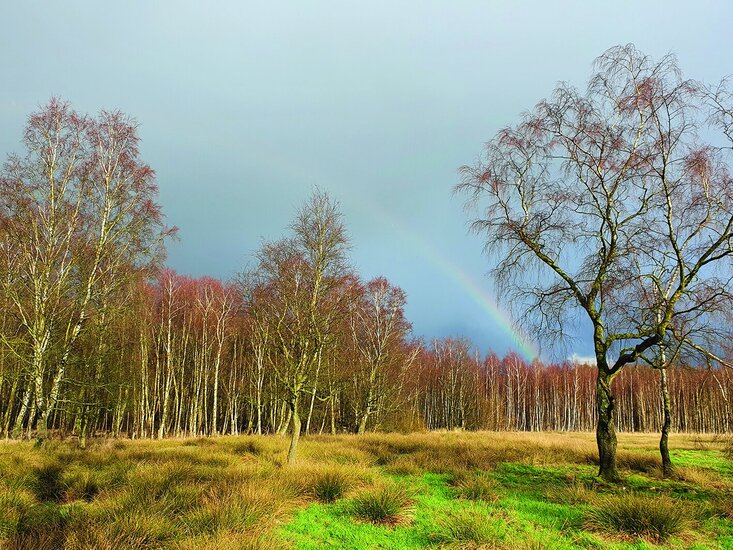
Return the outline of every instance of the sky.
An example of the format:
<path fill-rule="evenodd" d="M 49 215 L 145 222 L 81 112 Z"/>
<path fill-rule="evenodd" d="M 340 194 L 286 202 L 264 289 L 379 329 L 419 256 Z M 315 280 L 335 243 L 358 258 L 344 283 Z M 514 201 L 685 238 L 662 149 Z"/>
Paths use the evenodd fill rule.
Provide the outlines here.
<path fill-rule="evenodd" d="M 491 259 L 482 254 L 482 238 L 469 232 L 462 197 L 453 194 L 460 165 L 473 163 L 486 140 L 549 94 L 559 80 L 584 87 L 594 58 L 613 45 L 631 43 L 655 58 L 674 51 L 686 77 L 713 82 L 733 72 L 733 2 L 601 2 L 417 1 L 352 2 L 134 1 L 116 3 L 85 1 L 44 2 L 32 0 L 0 4 L 0 157 L 18 151 L 26 116 L 55 96 L 70 102 L 78 111 L 93 114 L 102 109 L 121 110 L 138 120 L 142 158 L 155 169 L 167 223 L 178 226 L 180 240 L 168 245 L 168 265 L 184 274 L 228 279 L 250 262 L 263 241 L 282 237 L 297 208 L 317 185 L 339 202 L 351 237 L 353 265 L 365 279 L 382 274 L 405 290 L 414 334 L 422 337 L 467 336 L 484 351 L 551 354 L 548 345 L 517 336 L 490 279 Z M 567 350 L 581 356 L 592 355 L 591 340 L 580 332 Z"/>

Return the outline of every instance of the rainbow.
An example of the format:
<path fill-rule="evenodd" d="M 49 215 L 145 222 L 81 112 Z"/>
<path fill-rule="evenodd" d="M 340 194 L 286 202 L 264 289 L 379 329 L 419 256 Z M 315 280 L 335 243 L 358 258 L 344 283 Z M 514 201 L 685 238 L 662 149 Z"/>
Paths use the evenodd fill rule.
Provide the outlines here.
<path fill-rule="evenodd" d="M 396 227 L 395 234 L 410 245 L 442 272 L 453 280 L 480 306 L 511 340 L 513 348 L 527 361 L 531 362 L 540 356 L 537 346 L 522 335 L 507 312 L 500 308 L 493 297 L 479 285 L 474 278 L 463 270 L 454 262 L 441 253 L 423 237 L 416 232 L 406 226 L 394 217 L 388 217 L 382 209 L 372 208 L 372 213 L 388 224 Z"/>

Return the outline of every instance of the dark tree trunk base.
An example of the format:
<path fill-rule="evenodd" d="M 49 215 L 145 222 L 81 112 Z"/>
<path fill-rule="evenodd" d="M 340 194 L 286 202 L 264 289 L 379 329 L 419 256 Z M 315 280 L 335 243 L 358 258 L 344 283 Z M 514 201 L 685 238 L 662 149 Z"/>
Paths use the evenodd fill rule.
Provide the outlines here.
<path fill-rule="evenodd" d="M 599 453 L 599 469 L 598 476 L 608 482 L 618 482 L 620 478 L 616 462 L 617 440 L 614 425 L 614 398 L 611 392 L 610 385 L 612 377 L 605 371 L 599 369 L 597 380 L 596 391 L 598 418 L 598 423 L 596 433 L 597 444 Z"/>

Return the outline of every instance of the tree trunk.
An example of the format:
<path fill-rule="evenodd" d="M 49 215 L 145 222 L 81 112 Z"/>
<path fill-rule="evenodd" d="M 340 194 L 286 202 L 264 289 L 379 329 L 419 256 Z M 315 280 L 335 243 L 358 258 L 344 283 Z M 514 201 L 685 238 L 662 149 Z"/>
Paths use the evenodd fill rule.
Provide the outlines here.
<path fill-rule="evenodd" d="M 673 467 L 669 453 L 668 445 L 668 441 L 671 424 L 671 401 L 667 381 L 667 373 L 664 354 L 662 352 L 662 363 L 660 367 L 660 378 L 661 394 L 663 406 L 663 421 L 659 446 L 662 462 L 663 476 L 666 478 L 671 476 L 673 472 Z"/>
<path fill-rule="evenodd" d="M 263 410 L 262 397 L 262 380 L 260 374 L 258 373 L 257 385 L 256 398 L 256 435 L 262 435 L 262 414 Z"/>
<path fill-rule="evenodd" d="M 283 402 L 282 404 L 279 423 L 276 432 L 277 435 L 284 435 L 286 432 L 291 420 L 292 414 L 292 408 L 288 407 L 287 403 Z M 285 417 L 286 409 L 288 415 L 286 419 Z"/>
<path fill-rule="evenodd" d="M 305 432 L 307 436 L 310 432 L 310 426 L 313 413 L 317 389 L 319 375 L 321 363 L 321 353 L 320 350 L 318 354 L 317 365 L 315 375 L 314 383 L 311 396 L 309 410 L 306 423 Z"/>
<path fill-rule="evenodd" d="M 369 413 L 367 409 L 361 416 L 357 429 L 357 433 L 358 435 L 362 435 L 365 433 L 367 421 L 368 421 Z"/>
<path fill-rule="evenodd" d="M 607 481 L 615 482 L 619 480 L 616 459 L 617 441 L 614 424 L 614 414 L 615 400 L 612 394 L 610 386 L 612 376 L 600 367 L 597 375 L 596 392 L 598 420 L 596 433 L 599 456 L 599 469 L 598 476 Z"/>
<path fill-rule="evenodd" d="M 335 399 L 336 397 L 334 393 L 332 393 L 330 399 L 330 424 L 331 434 L 336 436 L 335 408 Z"/>
<path fill-rule="evenodd" d="M 33 400 L 33 386 L 28 384 L 25 391 L 20 409 L 16 417 L 11 437 L 16 438 L 20 437 L 28 410 Z M 32 416 L 30 422 L 32 422 Z"/>
<path fill-rule="evenodd" d="M 17 375 L 14 379 L 13 383 L 8 400 L 8 404 L 5 413 L 3 424 L 3 431 L 5 435 L 6 439 L 10 437 L 10 426 L 12 413 L 20 375 Z"/>
<path fill-rule="evenodd" d="M 290 466 L 295 463 L 296 459 L 297 448 L 299 440 L 301 428 L 301 422 L 298 409 L 298 400 L 296 397 L 290 405 L 291 410 L 292 430 L 290 444 L 287 458 L 287 462 Z"/>
<path fill-rule="evenodd" d="M 215 364 L 215 369 L 213 385 L 213 404 L 211 416 L 211 435 L 217 436 L 219 432 L 218 417 L 219 413 L 218 408 L 218 397 L 219 375 L 221 359 L 222 347 L 223 344 L 220 343 Z"/>

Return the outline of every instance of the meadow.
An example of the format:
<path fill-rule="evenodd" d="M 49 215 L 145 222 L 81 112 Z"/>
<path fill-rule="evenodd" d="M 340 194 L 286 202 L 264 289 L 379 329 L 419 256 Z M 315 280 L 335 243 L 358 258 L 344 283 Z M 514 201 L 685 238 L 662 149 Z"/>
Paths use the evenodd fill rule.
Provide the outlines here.
<path fill-rule="evenodd" d="M 229 436 L 193 439 L 139 440 L 95 440 L 83 451 L 72 442 L 50 441 L 40 448 L 32 442 L 0 442 L 0 547 L 12 549 L 90 549 L 389 548 L 733 548 L 733 459 L 729 442 L 720 436 L 672 434 L 672 457 L 677 467 L 673 479 L 662 479 L 655 434 L 619 434 L 619 459 L 624 481 L 616 486 L 598 480 L 594 433 L 434 432 L 429 433 L 314 436 L 303 438 L 297 465 L 286 466 L 287 439 L 279 436 Z"/>

